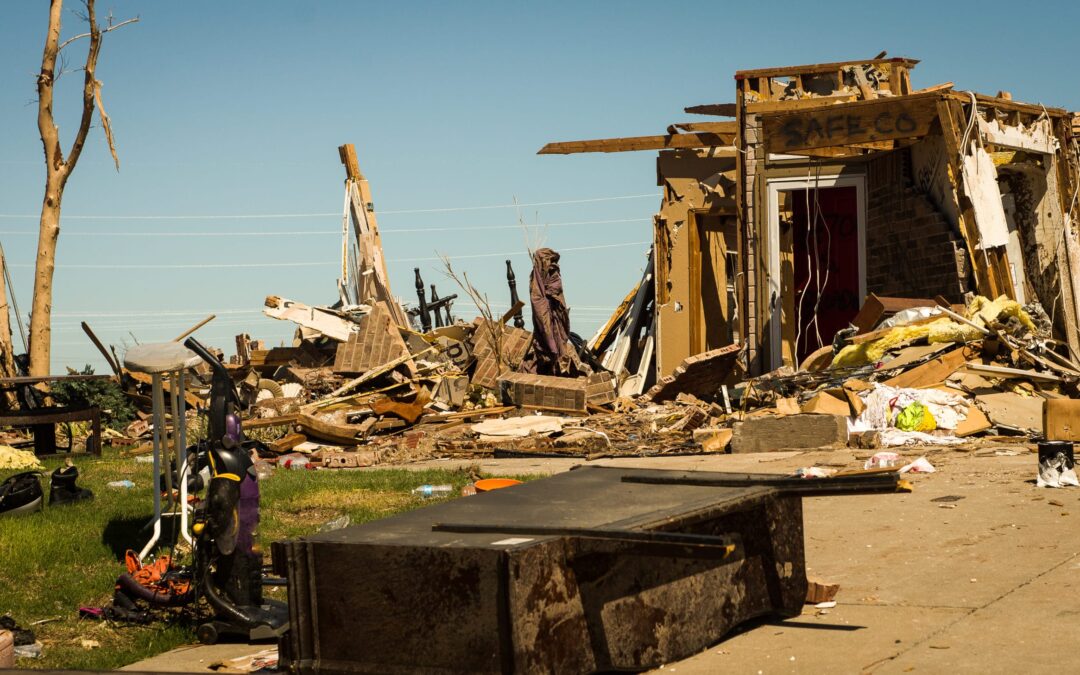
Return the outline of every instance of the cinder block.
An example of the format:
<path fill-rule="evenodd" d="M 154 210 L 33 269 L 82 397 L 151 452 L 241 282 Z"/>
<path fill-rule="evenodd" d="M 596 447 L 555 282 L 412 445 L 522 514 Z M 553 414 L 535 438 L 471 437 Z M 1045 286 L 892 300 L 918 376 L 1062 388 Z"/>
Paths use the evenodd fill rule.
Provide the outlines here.
<path fill-rule="evenodd" d="M 504 401 L 511 405 L 530 408 L 537 408 L 569 412 L 584 412 L 586 408 L 586 394 L 587 382 L 586 378 L 568 378 L 520 373 L 505 373 L 498 378 L 498 383 L 503 395 Z"/>
<path fill-rule="evenodd" d="M 587 378 L 586 387 L 586 402 L 591 405 L 603 405 L 612 402 L 618 397 L 615 389 L 616 381 L 612 373 L 604 372 L 602 373 L 594 373 Z"/>

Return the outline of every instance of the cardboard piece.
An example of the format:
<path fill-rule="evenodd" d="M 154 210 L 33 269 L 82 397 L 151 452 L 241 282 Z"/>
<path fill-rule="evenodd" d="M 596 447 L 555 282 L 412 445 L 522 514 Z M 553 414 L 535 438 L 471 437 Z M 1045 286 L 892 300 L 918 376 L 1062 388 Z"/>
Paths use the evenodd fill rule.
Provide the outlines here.
<path fill-rule="evenodd" d="M 1045 400 L 1043 419 L 1046 439 L 1054 441 L 1080 441 L 1080 400 L 1067 398 Z"/>
<path fill-rule="evenodd" d="M 817 414 L 838 415 L 848 417 L 851 413 L 851 407 L 846 397 L 842 399 L 830 393 L 822 391 L 817 394 L 802 406 L 802 413 Z"/>
<path fill-rule="evenodd" d="M 693 430 L 693 441 L 701 446 L 704 452 L 714 452 L 721 453 L 725 452 L 733 436 L 733 430 L 729 428 L 719 428 L 711 427 L 709 428 L 701 428 Z"/>
<path fill-rule="evenodd" d="M 794 415 L 803 412 L 800 407 L 796 398 L 781 398 L 776 401 L 775 408 L 777 414 L 784 415 Z"/>
<path fill-rule="evenodd" d="M 1010 392 L 1001 392 L 976 396 L 976 402 L 995 426 L 1042 435 L 1043 431 L 1043 407 L 1044 399 L 1037 396 L 1023 396 Z"/>
<path fill-rule="evenodd" d="M 936 385 L 943 382 L 963 364 L 975 359 L 977 355 L 973 349 L 966 347 L 961 347 L 935 358 L 885 381 L 885 385 L 901 388 L 916 388 Z"/>
<path fill-rule="evenodd" d="M 850 379 L 843 383 L 842 387 L 845 395 L 850 405 L 852 411 L 856 417 L 862 413 L 867 406 L 860 396 L 860 392 L 871 390 L 874 386 L 862 380 Z"/>

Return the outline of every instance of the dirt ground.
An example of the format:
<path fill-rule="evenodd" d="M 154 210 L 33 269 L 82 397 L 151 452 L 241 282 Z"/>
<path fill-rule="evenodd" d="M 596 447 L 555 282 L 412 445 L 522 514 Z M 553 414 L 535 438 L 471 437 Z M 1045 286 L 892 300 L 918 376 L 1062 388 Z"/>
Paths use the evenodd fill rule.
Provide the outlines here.
<path fill-rule="evenodd" d="M 808 574 L 841 585 L 836 607 L 822 611 L 808 605 L 801 617 L 789 621 L 748 625 L 702 653 L 660 669 L 685 674 L 725 672 L 744 673 L 1068 672 L 1080 665 L 1074 642 L 1080 627 L 1080 488 L 1053 490 L 1034 487 L 1036 456 L 1027 445 L 994 443 L 963 450 L 948 449 L 907 452 L 911 459 L 925 453 L 939 472 L 913 476 L 915 491 L 910 494 L 805 499 L 805 528 Z M 786 473 L 810 465 L 855 468 L 868 452 L 837 451 L 602 460 L 595 463 L 658 468 Z M 479 462 L 485 474 L 552 473 L 568 469 L 581 460 L 517 459 Z M 187 651 L 186 666 L 196 672 L 205 668 L 198 648 Z M 415 468 L 448 468 L 469 462 L 438 461 L 419 464 Z M 130 669 L 158 669 L 145 662 Z"/>

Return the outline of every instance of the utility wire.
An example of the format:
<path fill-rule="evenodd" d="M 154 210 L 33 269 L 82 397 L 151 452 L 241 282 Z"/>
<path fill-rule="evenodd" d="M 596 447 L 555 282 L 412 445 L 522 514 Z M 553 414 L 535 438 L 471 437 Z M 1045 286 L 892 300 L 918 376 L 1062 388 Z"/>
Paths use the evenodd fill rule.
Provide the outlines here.
<path fill-rule="evenodd" d="M 228 214 L 212 215 L 200 214 L 178 215 L 64 215 L 61 219 L 72 220 L 232 220 L 255 219 L 278 219 L 341 216 L 340 212 L 313 212 L 307 213 L 253 214 Z M 573 204 L 590 203 L 645 198 L 658 198 L 658 193 L 551 201 L 478 206 L 449 207 L 420 209 L 405 209 L 378 211 L 376 215 L 452 212 Z M 41 214 L 0 214 L 0 219 L 39 219 Z"/>
<path fill-rule="evenodd" d="M 248 236 L 258 237 L 273 236 L 298 236 L 327 235 L 342 236 L 341 228 L 333 230 L 267 231 L 231 232 L 117 232 L 65 231 L 64 236 L 82 236 L 99 237 L 104 236 L 129 237 L 215 237 Z M 417 233 L 451 231 L 473 231 L 513 229 L 520 230 L 524 227 L 534 227 L 539 228 L 643 222 L 652 222 L 652 218 L 591 220 L 529 225 L 469 226 L 421 228 L 380 228 L 380 235 L 403 233 Z M 39 232 L 32 230 L 0 231 L 0 235 L 29 236 L 37 236 Z"/>
<path fill-rule="evenodd" d="M 340 265 L 340 261 L 315 261 L 311 262 L 249 263 L 213 263 L 171 264 L 75 264 L 64 263 L 57 266 L 62 269 L 157 269 L 246 269 L 257 268 L 336 267 Z M 651 244 L 648 240 L 613 244 L 559 248 L 560 252 L 608 249 Z M 529 256 L 529 251 L 506 252 L 454 255 L 445 256 L 452 260 L 471 259 L 508 256 L 513 257 Z M 390 259 L 386 262 L 413 262 L 442 261 L 442 256 L 406 258 Z M 12 264 L 11 267 L 32 268 L 33 263 Z"/>

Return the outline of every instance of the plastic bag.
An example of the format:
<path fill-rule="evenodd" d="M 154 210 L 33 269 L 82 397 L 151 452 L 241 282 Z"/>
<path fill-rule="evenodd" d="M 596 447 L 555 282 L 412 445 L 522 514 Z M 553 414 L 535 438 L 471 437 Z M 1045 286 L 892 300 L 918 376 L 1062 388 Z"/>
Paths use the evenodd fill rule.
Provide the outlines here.
<path fill-rule="evenodd" d="M 935 430 L 937 427 L 936 421 L 929 408 L 917 401 L 911 403 L 902 409 L 896 418 L 895 427 L 903 431 L 912 431 L 927 432 Z"/>
<path fill-rule="evenodd" d="M 314 469 L 315 465 L 307 456 L 300 453 L 292 453 L 278 457 L 278 466 L 285 469 L 297 470 L 306 469 Z"/>

